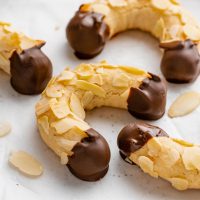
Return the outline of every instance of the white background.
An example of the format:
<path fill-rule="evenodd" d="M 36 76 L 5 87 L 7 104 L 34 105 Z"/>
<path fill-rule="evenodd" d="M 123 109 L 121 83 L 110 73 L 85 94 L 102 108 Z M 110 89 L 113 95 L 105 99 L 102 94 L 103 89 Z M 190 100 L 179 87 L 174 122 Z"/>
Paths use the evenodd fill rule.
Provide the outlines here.
<path fill-rule="evenodd" d="M 200 199 L 198 191 L 191 190 L 184 192 L 179 192 L 175 190 L 166 182 L 162 180 L 157 180 L 141 172 L 136 166 L 132 166 L 122 161 L 119 156 L 116 141 L 117 135 L 124 125 L 135 120 L 128 112 L 120 110 L 108 108 L 97 109 L 88 113 L 86 120 L 105 137 L 110 145 L 112 155 L 109 172 L 102 180 L 94 183 L 83 182 L 73 176 L 65 166 L 60 165 L 59 160 L 47 147 L 40 138 L 36 126 L 34 112 L 34 106 L 40 96 L 24 96 L 17 93 L 12 89 L 9 83 L 9 77 L 0 71 L 0 121 L 9 121 L 12 125 L 12 132 L 7 136 L 0 139 L 0 200 L 25 199 L 40 199 L 75 200 L 124 199 L 147 200 L 170 199 L 183 200 L 190 199 L 195 200 Z M 78 0 L 0 0 L 0 19 L 14 24 L 18 29 L 35 38 L 47 40 L 47 43 L 43 49 L 45 53 L 49 56 L 53 63 L 55 76 L 67 66 L 74 67 L 81 62 L 73 54 L 72 49 L 68 46 L 65 35 L 65 28 L 68 22 L 83 1 Z M 104 59 L 113 64 L 124 64 L 138 66 L 151 72 L 161 75 L 159 65 L 161 57 L 161 53 L 158 47 L 158 42 L 148 34 L 137 31 L 131 31 L 118 35 L 108 42 L 103 52 L 97 57 L 92 60 L 84 62 L 96 62 Z M 200 109 L 185 117 L 170 120 L 166 115 L 160 120 L 151 123 L 159 126 L 169 133 L 172 137 L 181 137 L 189 141 L 200 143 Z M 32 154 L 43 163 L 45 171 L 41 177 L 33 179 L 24 176 L 12 168 L 7 162 L 10 152 L 17 150 L 24 150 Z M 180 93 L 191 90 L 200 90 L 200 79 L 193 84 L 181 85 L 168 84 L 168 102 L 167 108 Z M 183 4 L 191 11 L 196 18 L 200 21 L 200 15 L 199 11 L 200 5 L 200 0 L 182 0 Z"/>

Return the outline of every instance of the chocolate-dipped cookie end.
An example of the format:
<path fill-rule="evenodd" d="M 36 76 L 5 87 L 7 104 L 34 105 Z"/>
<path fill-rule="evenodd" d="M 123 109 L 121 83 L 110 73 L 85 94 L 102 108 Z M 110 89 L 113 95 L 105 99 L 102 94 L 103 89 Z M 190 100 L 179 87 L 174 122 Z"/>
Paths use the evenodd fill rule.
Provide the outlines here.
<path fill-rule="evenodd" d="M 153 74 L 149 74 L 152 76 L 149 78 L 144 79 L 142 83 L 139 87 L 140 88 L 131 88 L 127 102 L 128 104 L 128 111 L 134 116 L 138 118 L 149 120 L 155 120 L 160 118 L 164 115 L 165 111 L 166 101 L 166 92 L 167 94 L 166 84 L 162 79 L 157 76 Z"/>
<path fill-rule="evenodd" d="M 144 146 L 148 141 L 150 139 L 153 137 L 159 137 L 163 136 L 168 137 L 168 135 L 161 129 L 155 126 L 139 122 L 134 122 L 136 123 L 132 123 L 124 127 L 120 132 L 118 136 L 117 143 L 120 151 L 120 155 L 121 155 L 123 159 L 125 159 L 130 156 L 131 153 L 133 153 Z"/>
<path fill-rule="evenodd" d="M 190 40 L 185 40 L 187 41 L 177 41 L 166 43 L 162 43 L 161 42 L 160 47 L 164 49 L 164 54 L 161 63 L 161 69 L 167 81 L 174 83 L 187 83 L 195 81 L 199 75 L 200 71 L 200 57 L 196 44 L 194 43 Z"/>
<path fill-rule="evenodd" d="M 88 59 L 94 57 L 100 53 L 103 49 L 106 41 L 107 41 L 109 34 L 109 30 L 108 26 L 103 20 L 104 16 L 102 14 L 93 12 L 87 12 L 81 11 L 81 7 L 80 10 L 76 12 L 75 16 L 71 19 L 66 29 L 66 33 L 68 41 L 71 46 L 75 51 L 75 54 L 78 58 L 83 59 Z"/>
<path fill-rule="evenodd" d="M 72 148 L 73 155 L 69 157 L 69 161 L 67 165 L 70 171 L 77 177 L 82 180 L 87 181 L 96 181 L 104 177 L 107 172 L 109 167 L 110 155 L 110 150 L 108 144 L 104 138 L 98 133 L 93 129 L 90 129 L 85 132 L 88 134 L 88 137 L 83 139 L 81 142 L 77 143 L 73 149 Z"/>
<path fill-rule="evenodd" d="M 47 56 L 40 50 L 41 46 L 35 46 L 35 47 L 28 49 L 24 50 L 20 53 L 19 53 L 15 51 L 12 55 L 10 59 L 11 84 L 12 86 L 17 92 L 28 95 L 40 94 L 45 88 L 52 76 L 52 66 L 51 62 Z"/>

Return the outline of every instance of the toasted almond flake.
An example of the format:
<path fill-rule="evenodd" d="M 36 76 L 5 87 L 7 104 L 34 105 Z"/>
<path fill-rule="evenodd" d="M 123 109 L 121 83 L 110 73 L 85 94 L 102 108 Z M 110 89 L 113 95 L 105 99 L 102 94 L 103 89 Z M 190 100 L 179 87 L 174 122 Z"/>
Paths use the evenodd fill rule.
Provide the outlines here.
<path fill-rule="evenodd" d="M 0 137 L 2 137 L 6 135 L 11 132 L 11 127 L 10 123 L 6 122 L 0 122 Z"/>
<path fill-rule="evenodd" d="M 44 98 L 40 99 L 40 100 L 36 105 L 35 110 L 36 108 L 36 115 L 38 116 L 43 114 L 49 110 L 50 109 L 49 102 L 47 98 Z"/>
<path fill-rule="evenodd" d="M 82 130 L 88 130 L 90 128 L 88 124 L 87 123 L 83 121 L 79 121 L 78 119 L 74 119 L 68 116 L 67 117 L 58 121 L 53 122 L 51 125 L 52 128 L 53 126 L 56 130 L 57 134 L 62 134 L 70 130 L 71 128 L 76 127 L 80 128 Z"/>
<path fill-rule="evenodd" d="M 169 5 L 169 1 L 167 0 L 151 0 L 152 6 L 157 9 L 162 11 L 167 9 Z"/>
<path fill-rule="evenodd" d="M 119 66 L 119 68 L 129 73 L 136 75 L 144 75 L 149 74 L 143 70 L 133 67 L 123 66 Z"/>
<path fill-rule="evenodd" d="M 166 29 L 165 28 L 165 24 L 163 18 L 161 18 L 156 22 L 153 32 L 154 33 L 156 37 L 160 38 L 161 42 L 165 37 Z"/>
<path fill-rule="evenodd" d="M 108 0 L 109 4 L 113 7 L 120 7 L 128 5 L 127 4 L 126 0 Z"/>
<path fill-rule="evenodd" d="M 76 68 L 75 71 L 77 73 L 78 77 L 80 77 L 82 79 L 87 79 L 91 77 L 94 73 L 94 68 L 90 65 L 84 64 L 82 64 Z"/>
<path fill-rule="evenodd" d="M 196 41 L 200 40 L 200 30 L 194 26 L 189 24 L 188 24 L 184 26 L 183 29 L 184 32 L 187 37 L 188 38 L 192 40 L 198 40 Z"/>
<path fill-rule="evenodd" d="M 83 96 L 81 100 L 82 104 L 84 108 L 88 106 L 86 105 L 90 105 L 89 104 L 92 100 L 94 98 L 94 94 L 90 91 L 86 91 Z"/>
<path fill-rule="evenodd" d="M 187 189 L 189 184 L 187 180 L 183 178 L 171 178 L 168 180 L 172 183 L 172 187 L 173 185 L 176 189 L 181 190 L 186 190 Z"/>
<path fill-rule="evenodd" d="M 96 95 L 100 97 L 105 97 L 106 93 L 106 91 L 102 88 L 99 86 L 95 84 L 93 84 L 83 80 L 77 80 L 76 82 L 76 86 L 81 89 L 91 91 Z"/>
<path fill-rule="evenodd" d="M 68 99 L 64 97 L 58 100 L 56 98 L 52 98 L 49 102 L 50 107 L 56 117 L 59 119 L 66 117 L 67 115 L 71 113 L 69 107 L 68 102 L 67 104 L 68 100 Z"/>
<path fill-rule="evenodd" d="M 63 86 L 60 84 L 55 85 L 57 84 L 49 86 L 46 90 L 46 95 L 49 97 L 53 97 L 57 98 L 58 97 L 62 97 L 63 91 Z"/>
<path fill-rule="evenodd" d="M 75 74 L 71 71 L 66 70 L 65 72 L 64 70 L 58 78 L 58 82 L 63 82 L 72 80 L 75 76 Z"/>
<path fill-rule="evenodd" d="M 177 38 L 181 27 L 180 25 L 174 25 L 170 27 L 169 32 L 170 36 L 173 38 Z"/>
<path fill-rule="evenodd" d="M 82 139 L 88 137 L 88 135 L 84 131 L 77 127 L 75 127 L 71 128 L 67 133 L 65 133 L 63 137 L 68 140 L 76 141 L 80 142 Z"/>
<path fill-rule="evenodd" d="M 112 85 L 115 87 L 128 87 L 129 85 L 129 80 L 130 80 L 129 76 L 123 73 L 124 74 L 119 74 L 113 78 Z"/>
<path fill-rule="evenodd" d="M 77 143 L 77 141 L 73 141 L 65 139 L 66 138 L 56 137 L 55 139 L 57 144 L 63 148 L 66 150 L 64 151 L 70 152 L 71 152 L 71 151 L 73 148 Z"/>
<path fill-rule="evenodd" d="M 42 117 L 38 119 L 38 123 L 46 134 L 48 135 L 49 133 L 49 121 L 47 116 L 42 116 Z"/>
<path fill-rule="evenodd" d="M 155 156 L 159 156 L 158 155 L 161 149 L 161 145 L 160 142 L 155 138 L 153 138 L 149 140 L 147 144 L 147 145 L 149 152 L 148 150 L 148 155 L 153 156 L 151 157 Z"/>
<path fill-rule="evenodd" d="M 142 170 L 146 173 L 148 173 L 152 176 L 154 177 L 158 177 L 158 175 L 155 171 L 154 173 L 154 168 L 153 170 L 154 166 L 153 161 L 148 158 L 149 157 L 144 156 L 140 156 L 138 159 L 139 166 L 140 166 Z"/>
<path fill-rule="evenodd" d="M 98 74 L 94 74 L 89 80 L 90 83 L 96 84 L 102 86 L 104 82 L 103 81 L 102 75 Z"/>
<path fill-rule="evenodd" d="M 80 100 L 77 96 L 76 94 L 72 93 L 71 97 L 70 98 L 70 105 L 69 103 L 71 111 L 79 117 L 79 118 L 84 119 L 85 119 L 85 112 L 82 105 L 81 104 Z"/>
<path fill-rule="evenodd" d="M 43 168 L 41 163 L 32 156 L 29 154 L 23 151 L 19 151 L 17 152 L 13 152 L 10 157 L 9 160 L 9 162 L 21 172 L 27 175 L 34 176 L 40 176 L 43 172 Z"/>
<path fill-rule="evenodd" d="M 100 74 L 105 74 L 105 71 L 103 67 L 99 68 L 98 69 L 97 67 L 96 72 Z"/>
<path fill-rule="evenodd" d="M 173 139 L 174 142 L 178 143 L 183 146 L 188 147 L 190 147 L 195 146 L 193 144 L 180 139 Z"/>
<path fill-rule="evenodd" d="M 198 169 L 200 172 L 200 148 L 195 146 L 193 147 L 188 147 L 184 148 L 184 151 L 182 155 L 182 159 L 185 167 L 187 170 L 193 170 Z"/>
<path fill-rule="evenodd" d="M 64 152 L 62 152 L 60 156 L 61 160 L 61 164 L 64 165 L 66 165 L 67 164 L 69 159 L 68 158 L 68 154 Z"/>
<path fill-rule="evenodd" d="M 197 92 L 187 92 L 183 94 L 176 99 L 169 109 L 168 113 L 169 117 L 173 118 L 174 117 L 183 116 L 188 114 L 195 110 L 199 105 L 200 103 L 200 94 Z"/>

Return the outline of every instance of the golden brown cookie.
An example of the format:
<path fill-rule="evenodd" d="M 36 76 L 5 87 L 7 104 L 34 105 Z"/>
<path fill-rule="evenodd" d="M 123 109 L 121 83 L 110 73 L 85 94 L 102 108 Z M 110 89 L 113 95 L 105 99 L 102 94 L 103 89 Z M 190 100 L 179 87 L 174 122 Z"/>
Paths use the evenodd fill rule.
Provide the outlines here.
<path fill-rule="evenodd" d="M 150 33 L 160 41 L 160 47 L 164 49 L 164 53 L 161 64 L 161 70 L 168 81 L 178 83 L 185 83 L 194 81 L 198 76 L 200 72 L 199 53 L 197 46 L 199 44 L 200 36 L 200 27 L 196 20 L 192 17 L 190 13 L 183 8 L 177 1 L 171 0 L 97 0 L 91 3 L 83 4 L 75 14 L 68 24 L 66 32 L 69 43 L 74 50 L 76 55 L 80 58 L 92 58 L 102 51 L 107 41 L 115 35 L 123 31 L 131 29 L 138 29 Z"/>
<path fill-rule="evenodd" d="M 105 139 L 97 132 L 85 121 L 85 111 L 90 110 L 96 107 L 109 106 L 128 110 L 134 116 L 151 120 L 161 118 L 165 111 L 166 97 L 166 85 L 160 78 L 154 75 L 137 68 L 124 66 L 110 65 L 104 61 L 98 64 L 81 64 L 74 70 L 66 69 L 58 76 L 53 78 L 49 83 L 36 107 L 36 115 L 39 129 L 41 136 L 44 141 L 60 158 L 62 164 L 67 164 L 72 173 L 81 179 L 89 181 L 94 181 L 103 177 L 107 173 L 110 157 L 110 152 L 109 147 Z"/>

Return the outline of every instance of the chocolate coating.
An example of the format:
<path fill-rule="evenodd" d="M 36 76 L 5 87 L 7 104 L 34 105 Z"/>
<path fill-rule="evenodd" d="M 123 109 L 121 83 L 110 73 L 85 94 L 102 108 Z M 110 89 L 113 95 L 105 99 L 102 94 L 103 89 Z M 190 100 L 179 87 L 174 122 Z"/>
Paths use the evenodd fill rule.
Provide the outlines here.
<path fill-rule="evenodd" d="M 104 15 L 100 14 L 101 13 L 87 12 L 82 12 L 80 7 L 80 10 L 76 12 L 75 16 L 71 19 L 68 25 L 66 30 L 67 38 L 71 47 L 75 50 L 75 54 L 78 58 L 83 59 L 88 59 L 94 57 L 102 51 L 104 47 L 105 43 L 108 38 L 109 34 L 109 29 L 107 25 L 103 22 Z"/>
<path fill-rule="evenodd" d="M 167 91 L 165 82 L 157 76 L 153 74 L 150 74 L 152 78 L 146 78 L 139 87 L 140 88 L 131 88 L 127 102 L 128 104 L 128 110 L 132 115 L 138 117 L 136 118 L 140 118 L 148 120 L 154 120 L 158 119 L 162 117 L 165 111 L 166 101 L 166 95 Z"/>
<path fill-rule="evenodd" d="M 40 50 L 41 46 L 35 46 L 35 47 L 27 49 L 28 50 L 23 50 L 20 54 L 15 51 L 12 55 L 10 59 L 11 84 L 16 91 L 20 93 L 29 95 L 38 94 L 42 92 L 45 88 L 52 76 L 52 66 L 51 62 L 47 56 Z"/>
<path fill-rule="evenodd" d="M 166 133 L 161 129 L 158 127 L 143 123 L 139 122 L 134 122 L 136 123 L 132 123 L 124 127 L 120 132 L 118 136 L 117 143 L 120 150 L 120 153 L 123 159 L 124 159 L 130 156 L 131 153 L 133 153 L 144 146 L 148 141 L 150 139 L 153 137 L 159 137 L 163 136 L 164 137 L 168 137 L 167 133 Z"/>
<path fill-rule="evenodd" d="M 108 144 L 104 138 L 97 132 L 93 129 L 90 129 L 85 132 L 88 134 L 88 137 L 83 139 L 81 142 L 77 143 L 73 149 L 71 150 L 75 153 L 73 155 L 69 157 L 69 161 L 67 165 L 70 171 L 77 177 L 82 180 L 89 181 L 96 181 L 104 177 L 108 170 L 110 158 L 110 150 Z"/>
<path fill-rule="evenodd" d="M 164 54 L 161 63 L 161 69 L 167 81 L 175 83 L 188 83 L 193 81 L 199 76 L 200 70 L 200 56 L 197 48 L 195 44 L 190 40 L 185 40 L 187 41 L 177 41 L 169 43 L 166 43 L 160 44 L 160 47 L 164 49 Z"/>

